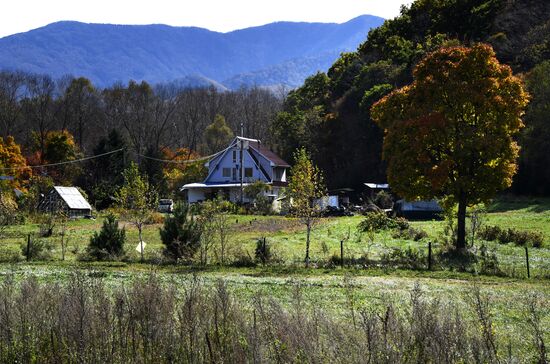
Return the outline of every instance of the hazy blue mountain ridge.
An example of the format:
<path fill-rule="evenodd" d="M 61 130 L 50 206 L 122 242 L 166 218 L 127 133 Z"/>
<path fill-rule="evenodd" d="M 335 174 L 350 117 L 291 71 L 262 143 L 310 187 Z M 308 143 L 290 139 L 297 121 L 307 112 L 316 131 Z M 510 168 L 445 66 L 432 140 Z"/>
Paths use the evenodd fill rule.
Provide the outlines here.
<path fill-rule="evenodd" d="M 221 33 L 194 27 L 174 27 L 163 25 L 124 25 L 88 24 L 67 21 L 54 23 L 38 29 L 6 37 L 0 39 L 0 69 L 17 69 L 59 77 L 68 74 L 87 77 L 100 86 L 107 86 L 117 81 L 140 80 L 156 83 L 188 78 L 186 82 L 191 82 L 192 78 L 207 79 L 222 83 L 227 80 L 232 88 L 240 86 L 239 82 L 260 85 L 284 84 L 297 87 L 308 76 L 319 70 L 326 70 L 338 56 L 340 52 L 354 50 L 366 39 L 369 29 L 379 26 L 383 22 L 382 18 L 365 15 L 341 24 L 279 22 L 226 33 Z"/>

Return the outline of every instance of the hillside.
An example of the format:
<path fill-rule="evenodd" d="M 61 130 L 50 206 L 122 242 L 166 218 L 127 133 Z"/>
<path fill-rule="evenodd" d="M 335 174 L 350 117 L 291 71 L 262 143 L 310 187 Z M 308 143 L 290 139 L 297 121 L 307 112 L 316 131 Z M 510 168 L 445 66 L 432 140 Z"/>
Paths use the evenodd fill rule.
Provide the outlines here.
<path fill-rule="evenodd" d="M 291 160 L 293 151 L 301 145 L 312 151 L 314 161 L 326 173 L 328 185 L 332 188 L 350 187 L 360 189 L 366 181 L 386 181 L 386 167 L 382 160 L 382 147 L 383 133 L 371 120 L 369 110 L 374 103 L 392 90 L 411 83 L 414 66 L 426 55 L 442 46 L 462 44 L 471 45 L 481 41 L 493 47 L 500 62 L 509 65 L 515 73 L 521 73 L 527 76 L 527 87 L 532 96 L 531 105 L 524 118 L 526 126 L 521 137 L 522 151 L 519 170 L 513 190 L 525 194 L 531 193 L 549 195 L 550 175 L 544 177 L 548 160 L 548 96 L 546 76 L 550 67 L 550 48 L 548 41 L 550 33 L 550 2 L 537 0 L 417 0 L 403 10 L 401 15 L 372 30 L 358 51 L 342 55 L 325 74 L 319 74 L 307 80 L 304 85 L 290 94 L 275 129 L 275 138 L 280 141 L 278 151 L 286 160 Z M 527 75 L 537 66 L 542 67 L 534 78 Z M 316 121 L 314 128 L 307 124 Z M 304 134 L 295 131 L 307 130 Z M 313 112 L 316 118 L 310 118 Z"/>
<path fill-rule="evenodd" d="M 308 75 L 327 68 L 343 51 L 353 51 L 364 40 L 369 30 L 382 24 L 383 19 L 366 14 L 342 24 L 280 22 L 226 33 L 220 33 L 193 27 L 174 27 L 162 25 L 133 26 L 129 25 L 87 24 L 75 22 L 60 22 L 27 32 L 10 36 L 0 39 L 0 69 L 19 69 L 24 71 L 49 74 L 58 77 L 68 74 L 87 77 L 96 85 L 107 86 L 117 81 L 144 80 L 153 83 L 171 81 L 177 79 L 209 79 L 219 83 L 229 79 L 232 87 L 239 87 L 243 83 L 261 85 L 285 84 L 290 87 L 299 86 Z"/>

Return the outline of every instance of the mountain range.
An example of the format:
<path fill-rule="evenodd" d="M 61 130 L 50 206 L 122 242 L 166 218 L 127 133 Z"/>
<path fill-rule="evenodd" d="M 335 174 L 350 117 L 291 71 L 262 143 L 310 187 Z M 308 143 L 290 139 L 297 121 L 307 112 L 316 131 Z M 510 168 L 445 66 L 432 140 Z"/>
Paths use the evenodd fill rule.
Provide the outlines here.
<path fill-rule="evenodd" d="M 331 23 L 310 23 L 280 22 L 223 33 L 195 27 L 175 27 L 164 25 L 127 25 L 89 24 L 70 21 L 57 22 L 34 30 L 5 37 L 0 39 L 0 69 L 21 70 L 28 72 L 48 74 L 56 78 L 67 74 L 89 78 L 95 85 L 103 87 L 130 80 L 158 83 L 174 82 L 188 86 L 198 86 L 213 85 L 218 88 L 235 88 L 252 85 L 263 86 L 284 85 L 291 88 L 300 85 L 306 77 L 318 71 L 326 71 L 338 57 L 341 52 L 354 51 L 365 40 L 370 29 L 381 25 L 385 19 L 368 15 L 363 15 L 341 24 Z"/>

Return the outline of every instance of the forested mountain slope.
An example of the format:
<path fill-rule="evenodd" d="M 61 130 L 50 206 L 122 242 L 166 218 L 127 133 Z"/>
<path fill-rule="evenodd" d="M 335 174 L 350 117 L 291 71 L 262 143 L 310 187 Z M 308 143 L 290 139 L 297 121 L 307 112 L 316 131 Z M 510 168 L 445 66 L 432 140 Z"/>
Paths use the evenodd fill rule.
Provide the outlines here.
<path fill-rule="evenodd" d="M 355 52 L 343 54 L 326 73 L 319 73 L 307 79 L 304 85 L 290 94 L 280 115 L 274 126 L 274 133 L 279 143 L 279 152 L 290 161 L 295 147 L 306 146 L 312 153 L 315 161 L 326 173 L 329 187 L 354 187 L 362 189 L 363 182 L 385 180 L 385 168 L 381 157 L 382 131 L 371 121 L 369 111 L 372 104 L 388 93 L 411 82 L 413 68 L 423 56 L 441 46 L 485 42 L 493 46 L 500 61 L 509 64 L 516 73 L 524 73 L 532 98 L 531 106 L 525 117 L 526 125 L 522 137 L 523 151 L 521 155 L 520 171 L 513 189 L 523 193 L 550 193 L 550 175 L 544 179 L 541 172 L 550 161 L 548 144 L 541 141 L 549 128 L 550 122 L 541 110 L 550 110 L 541 90 L 535 91 L 537 83 L 550 83 L 530 76 L 533 67 L 550 67 L 544 61 L 550 59 L 550 2 L 529 0 L 417 0 L 409 7 L 404 9 L 399 17 L 387 21 L 380 27 L 371 31 L 367 39 Z M 546 75 L 550 72 L 541 72 L 537 75 Z"/>

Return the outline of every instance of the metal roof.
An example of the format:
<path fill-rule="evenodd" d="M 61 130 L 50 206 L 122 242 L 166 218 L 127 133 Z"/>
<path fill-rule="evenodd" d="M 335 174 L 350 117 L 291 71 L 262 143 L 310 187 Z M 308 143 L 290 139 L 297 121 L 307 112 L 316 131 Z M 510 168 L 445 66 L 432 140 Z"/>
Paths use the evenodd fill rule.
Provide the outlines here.
<path fill-rule="evenodd" d="M 242 185 L 239 183 L 221 183 L 213 184 L 195 183 L 191 183 L 185 185 L 180 189 L 181 191 L 193 188 L 230 188 L 239 187 Z M 251 183 L 243 183 L 243 187 L 245 187 L 249 185 Z"/>
<path fill-rule="evenodd" d="M 385 184 L 369 183 L 364 183 L 366 186 L 372 189 L 387 189 L 389 188 L 389 184 Z"/>
<path fill-rule="evenodd" d="M 70 209 L 92 209 L 91 205 L 89 204 L 76 187 L 69 187 L 55 186 L 54 188 L 61 198 L 63 199 Z"/>

